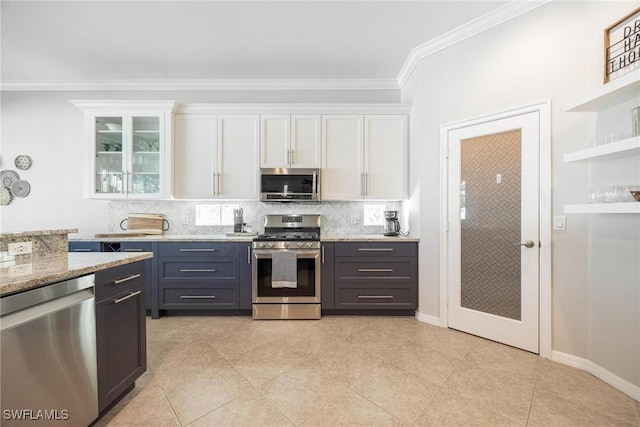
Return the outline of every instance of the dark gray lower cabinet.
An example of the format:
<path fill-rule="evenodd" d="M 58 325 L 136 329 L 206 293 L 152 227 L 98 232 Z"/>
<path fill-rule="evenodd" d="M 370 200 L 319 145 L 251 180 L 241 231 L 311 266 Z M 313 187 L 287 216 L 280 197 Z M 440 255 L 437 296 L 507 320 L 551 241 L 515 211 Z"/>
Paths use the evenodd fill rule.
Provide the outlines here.
<path fill-rule="evenodd" d="M 334 250 L 334 305 L 333 309 L 354 310 L 413 310 L 417 308 L 418 295 L 417 242 L 336 242 Z"/>
<path fill-rule="evenodd" d="M 249 243 L 183 242 L 160 242 L 158 249 L 158 306 L 160 310 L 234 310 L 251 308 L 251 256 Z"/>
<path fill-rule="evenodd" d="M 328 242 L 322 243 L 321 250 L 321 306 L 323 310 L 331 310 L 335 308 L 335 297 L 334 274 L 334 243 Z"/>
<path fill-rule="evenodd" d="M 154 258 L 146 264 L 145 271 L 145 291 L 146 297 L 145 304 L 146 310 L 152 310 L 154 293 L 153 285 L 157 280 L 155 276 L 156 270 L 155 268 L 156 258 L 155 254 L 157 243 L 153 242 L 111 242 L 89 241 L 69 241 L 69 252 L 79 253 L 86 252 L 125 252 L 129 253 L 142 252 L 154 252 Z"/>
<path fill-rule="evenodd" d="M 146 371 L 146 330 L 145 307 L 145 272 L 151 260 L 147 260 L 103 270 L 96 273 L 96 337 L 98 372 L 98 404 L 100 413 L 105 409 L 127 390 L 135 385 L 135 380 Z"/>

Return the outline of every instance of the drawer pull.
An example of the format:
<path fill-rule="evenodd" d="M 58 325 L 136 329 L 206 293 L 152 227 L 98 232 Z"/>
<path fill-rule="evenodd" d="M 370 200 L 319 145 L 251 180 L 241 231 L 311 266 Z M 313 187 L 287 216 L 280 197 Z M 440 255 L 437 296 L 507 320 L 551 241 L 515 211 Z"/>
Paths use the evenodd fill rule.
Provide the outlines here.
<path fill-rule="evenodd" d="M 358 248 L 358 251 L 394 251 L 394 249 L 392 248 Z"/>
<path fill-rule="evenodd" d="M 141 294 L 142 291 L 135 291 L 137 292 L 133 292 L 128 295 L 118 299 L 113 300 L 113 304 L 117 304 L 131 298 L 140 294 Z"/>
<path fill-rule="evenodd" d="M 128 248 L 124 250 L 126 251 L 124 252 L 141 252 L 144 250 L 140 248 Z"/>
<path fill-rule="evenodd" d="M 180 298 L 183 299 L 214 299 L 217 297 L 214 295 L 181 295 Z"/>
<path fill-rule="evenodd" d="M 136 274 L 123 278 L 115 280 L 114 279 L 114 284 L 118 285 L 119 284 L 135 279 L 140 277 L 142 275 L 140 274 Z"/>
<path fill-rule="evenodd" d="M 199 249 L 185 248 L 181 248 L 180 251 L 183 252 L 215 252 L 216 250 L 217 249 L 209 248 Z"/>
<path fill-rule="evenodd" d="M 362 268 L 357 270 L 359 271 L 357 272 L 393 272 L 394 270 L 389 268 L 385 268 L 377 269 L 374 268 L 370 269 Z"/>
<path fill-rule="evenodd" d="M 90 252 L 93 250 L 90 248 L 77 248 L 73 249 L 73 252 Z"/>
<path fill-rule="evenodd" d="M 391 295 L 358 295 L 358 299 L 393 299 L 393 296 Z"/>
<path fill-rule="evenodd" d="M 180 272 L 216 272 L 216 270 L 214 269 L 181 269 Z"/>

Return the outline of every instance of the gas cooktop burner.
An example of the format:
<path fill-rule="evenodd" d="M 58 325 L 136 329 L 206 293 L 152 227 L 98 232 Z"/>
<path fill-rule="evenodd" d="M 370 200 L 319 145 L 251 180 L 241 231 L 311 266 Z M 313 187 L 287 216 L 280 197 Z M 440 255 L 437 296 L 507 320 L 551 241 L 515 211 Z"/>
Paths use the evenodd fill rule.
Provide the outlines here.
<path fill-rule="evenodd" d="M 257 236 L 253 241 L 319 241 L 319 232 L 296 232 L 276 233 L 272 233 L 268 232 Z"/>

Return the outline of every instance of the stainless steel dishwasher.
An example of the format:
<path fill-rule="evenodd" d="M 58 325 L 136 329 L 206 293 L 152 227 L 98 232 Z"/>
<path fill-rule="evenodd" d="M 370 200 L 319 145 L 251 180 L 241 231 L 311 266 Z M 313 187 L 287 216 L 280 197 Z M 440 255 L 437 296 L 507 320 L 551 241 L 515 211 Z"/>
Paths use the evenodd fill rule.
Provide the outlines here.
<path fill-rule="evenodd" d="M 74 279 L 0 298 L 0 345 L 2 426 L 88 426 L 98 415 L 94 274 Z"/>

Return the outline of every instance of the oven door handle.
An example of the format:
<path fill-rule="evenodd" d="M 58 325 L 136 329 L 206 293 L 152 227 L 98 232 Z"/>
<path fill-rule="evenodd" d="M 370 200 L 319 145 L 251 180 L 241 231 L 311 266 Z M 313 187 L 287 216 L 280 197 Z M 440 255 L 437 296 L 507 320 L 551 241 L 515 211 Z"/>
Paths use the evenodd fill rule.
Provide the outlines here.
<path fill-rule="evenodd" d="M 320 249 L 305 250 L 291 249 L 253 249 L 254 256 L 258 257 L 266 255 L 270 255 L 277 251 L 292 251 L 298 255 L 298 259 L 302 257 L 307 256 L 315 257 L 320 255 L 321 251 Z"/>

